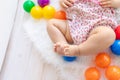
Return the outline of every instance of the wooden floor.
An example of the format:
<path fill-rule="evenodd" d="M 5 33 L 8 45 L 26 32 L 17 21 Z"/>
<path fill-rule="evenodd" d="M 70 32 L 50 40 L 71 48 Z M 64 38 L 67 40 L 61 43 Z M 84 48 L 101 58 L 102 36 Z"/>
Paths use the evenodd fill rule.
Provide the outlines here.
<path fill-rule="evenodd" d="M 11 33 L 14 23 L 16 11 L 17 9 L 17 5 L 18 1 L 16 0 L 9 1 L 5 0 L 2 0 L 0 3 L 0 69 L 1 71 L 1 67 L 3 63 L 6 51 L 9 40 Z"/>
<path fill-rule="evenodd" d="M 12 7 L 15 7 L 14 12 L 15 13 L 10 13 L 15 15 L 11 18 L 10 19 L 14 18 L 13 22 L 11 22 L 12 24 L 11 28 L 7 30 L 10 32 L 6 35 L 9 36 L 11 36 L 7 38 L 5 44 L 6 42 L 6 47 L 2 48 L 2 50 L 5 50 L 5 54 L 3 53 L 5 56 L 2 57 L 5 59 L 1 59 L 3 63 L 2 67 L 0 74 L 0 80 L 59 80 L 58 77 L 57 73 L 51 65 L 44 64 L 40 59 L 40 57 L 37 53 L 37 51 L 34 47 L 33 45 L 29 40 L 24 33 L 23 27 L 24 19 L 25 21 L 24 14 L 25 14 L 22 8 L 22 5 L 24 0 L 13 0 L 13 2 L 11 3 L 16 4 Z M 6 1 L 7 3 L 7 0 L 3 0 Z M 8 5 L 7 7 L 9 7 Z M 4 35 L 3 33 L 2 35 Z"/>

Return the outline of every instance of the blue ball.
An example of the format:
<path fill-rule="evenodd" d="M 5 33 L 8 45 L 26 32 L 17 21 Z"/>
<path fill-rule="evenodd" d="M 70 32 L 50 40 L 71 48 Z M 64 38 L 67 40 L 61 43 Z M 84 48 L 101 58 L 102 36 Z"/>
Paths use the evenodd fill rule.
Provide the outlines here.
<path fill-rule="evenodd" d="M 63 58 L 65 61 L 70 62 L 75 61 L 77 57 L 73 56 L 63 56 Z"/>
<path fill-rule="evenodd" d="M 120 40 L 115 40 L 115 42 L 110 46 L 112 47 L 110 47 L 112 52 L 116 55 L 120 55 Z"/>

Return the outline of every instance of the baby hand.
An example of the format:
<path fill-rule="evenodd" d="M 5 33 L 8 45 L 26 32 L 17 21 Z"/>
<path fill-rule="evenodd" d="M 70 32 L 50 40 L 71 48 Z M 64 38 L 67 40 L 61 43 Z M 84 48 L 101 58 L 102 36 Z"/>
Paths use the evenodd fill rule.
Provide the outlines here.
<path fill-rule="evenodd" d="M 74 2 L 72 1 L 74 0 L 60 0 L 60 3 L 63 8 L 67 8 L 72 6 Z"/>
<path fill-rule="evenodd" d="M 120 0 L 100 0 L 100 5 L 103 7 L 108 8 L 106 7 L 119 8 L 120 6 Z"/>

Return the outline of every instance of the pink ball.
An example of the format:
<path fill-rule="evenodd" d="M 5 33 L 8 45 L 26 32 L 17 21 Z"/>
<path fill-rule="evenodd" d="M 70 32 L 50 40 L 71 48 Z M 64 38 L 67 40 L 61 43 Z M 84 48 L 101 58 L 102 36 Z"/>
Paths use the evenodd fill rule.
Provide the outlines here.
<path fill-rule="evenodd" d="M 120 25 L 116 27 L 118 28 L 115 29 L 116 36 L 116 39 L 120 39 Z"/>
<path fill-rule="evenodd" d="M 48 0 L 38 0 L 38 4 L 42 7 L 43 7 L 49 4 L 50 1 Z"/>

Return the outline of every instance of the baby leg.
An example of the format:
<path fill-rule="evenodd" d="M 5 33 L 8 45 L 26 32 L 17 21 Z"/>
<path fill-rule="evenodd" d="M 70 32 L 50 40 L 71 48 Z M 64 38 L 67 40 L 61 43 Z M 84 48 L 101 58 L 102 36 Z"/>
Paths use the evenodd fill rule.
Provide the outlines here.
<path fill-rule="evenodd" d="M 72 47 L 76 45 L 68 45 L 64 50 L 65 52 L 64 53 L 71 56 L 86 55 L 100 52 L 108 48 L 109 46 L 110 48 L 110 45 L 114 42 L 115 38 L 115 34 L 113 30 L 114 29 L 112 29 L 109 27 L 99 26 L 101 27 L 98 27 L 94 29 L 91 31 L 87 40 L 76 47 L 78 49 L 76 49 Z M 78 51 L 75 51 L 76 50 Z"/>
<path fill-rule="evenodd" d="M 55 42 L 54 48 L 55 52 L 59 53 L 60 54 L 64 54 L 64 50 L 62 49 L 64 49 L 64 45 L 69 44 L 67 43 L 72 43 L 72 38 L 70 36 L 68 28 L 65 20 L 53 19 L 52 19 L 48 21 L 47 30 L 50 37 L 53 42 L 54 44 Z"/>

